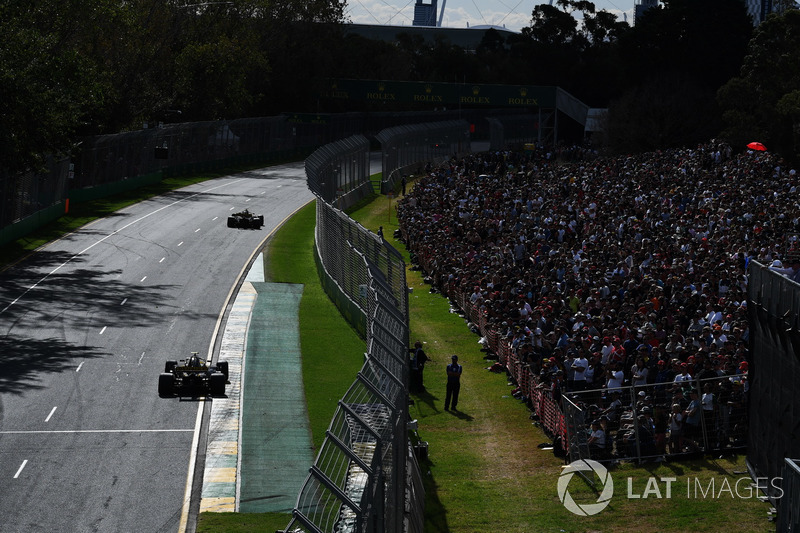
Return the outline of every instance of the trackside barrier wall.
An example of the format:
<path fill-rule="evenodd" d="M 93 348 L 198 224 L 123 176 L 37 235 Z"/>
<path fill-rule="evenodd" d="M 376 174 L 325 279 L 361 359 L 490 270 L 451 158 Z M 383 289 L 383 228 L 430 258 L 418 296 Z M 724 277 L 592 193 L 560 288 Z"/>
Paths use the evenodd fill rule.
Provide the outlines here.
<path fill-rule="evenodd" d="M 797 384 L 800 379 L 800 292 L 799 284 L 753 260 L 749 262 L 748 272 L 749 276 L 747 299 L 748 321 L 750 325 L 750 338 L 751 358 L 749 370 L 750 389 L 749 420 L 749 445 L 747 453 L 747 464 L 752 476 L 773 479 L 782 475 L 786 458 L 800 457 L 800 403 L 797 392 Z M 767 486 L 767 495 L 780 516 L 791 509 L 792 502 L 779 498 L 779 493 Z"/>
<path fill-rule="evenodd" d="M 429 162 L 441 162 L 452 156 L 470 151 L 470 142 L 469 123 L 462 120 L 400 126 L 381 131 L 375 138 L 382 144 L 382 178 L 381 193 L 387 194 L 395 189 L 403 174 L 418 172 Z"/>
<path fill-rule="evenodd" d="M 65 159 L 57 160 L 49 157 L 46 163 L 46 171 L 39 173 L 9 174 L 0 167 L 0 246 L 22 237 L 31 231 L 56 219 L 64 213 L 64 202 L 69 174 L 69 161 Z"/>
<path fill-rule="evenodd" d="M 778 515 L 777 526 L 776 531 L 783 532 L 791 532 L 795 533 L 800 531 L 800 461 L 794 459 L 786 458 L 783 468 L 781 488 L 783 492 L 781 499 L 781 506 Z"/>
<path fill-rule="evenodd" d="M 116 189 L 99 187 L 104 184 L 126 181 L 130 184 L 139 176 L 161 174 L 164 178 L 222 170 L 241 165 L 253 166 L 303 158 L 320 146 L 360 133 L 370 138 L 381 130 L 406 124 L 416 124 L 430 121 L 463 119 L 476 126 L 476 136 L 489 137 L 486 117 L 517 113 L 515 109 L 466 109 L 448 111 L 320 114 L 288 113 L 279 116 L 217 121 L 152 125 L 141 130 L 77 139 L 72 157 L 49 157 L 42 171 L 12 174 L 0 167 L 0 246 L 19 237 L 54 219 L 58 209 L 37 213 L 70 199 L 75 200 L 74 191 L 93 187 L 93 194 L 105 193 L 114 194 Z"/>

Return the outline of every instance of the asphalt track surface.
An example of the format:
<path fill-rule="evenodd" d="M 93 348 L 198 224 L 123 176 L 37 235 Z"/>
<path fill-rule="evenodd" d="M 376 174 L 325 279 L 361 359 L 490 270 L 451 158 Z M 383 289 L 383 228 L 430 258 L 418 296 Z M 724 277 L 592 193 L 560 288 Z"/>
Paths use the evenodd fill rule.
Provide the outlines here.
<path fill-rule="evenodd" d="M 44 247 L 20 263 L 0 273 L 0 532 L 174 532 L 186 526 L 194 469 L 204 399 L 158 397 L 157 379 L 167 359 L 180 359 L 197 350 L 203 357 L 213 352 L 222 319 L 242 273 L 267 236 L 286 218 L 312 199 L 301 162 L 208 181 L 131 206 Z M 262 230 L 227 229 L 227 215 L 246 208 L 266 218 Z"/>

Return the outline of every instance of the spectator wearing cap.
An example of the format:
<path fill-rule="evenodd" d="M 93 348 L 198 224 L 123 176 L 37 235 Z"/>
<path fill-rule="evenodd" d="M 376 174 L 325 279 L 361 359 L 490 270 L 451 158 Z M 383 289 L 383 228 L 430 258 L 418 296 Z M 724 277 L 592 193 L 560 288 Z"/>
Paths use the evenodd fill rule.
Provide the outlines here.
<path fill-rule="evenodd" d="M 677 384 L 681 384 L 685 382 L 689 382 L 692 380 L 692 376 L 689 373 L 689 363 L 679 363 L 679 373 L 674 377 L 673 381 Z"/>

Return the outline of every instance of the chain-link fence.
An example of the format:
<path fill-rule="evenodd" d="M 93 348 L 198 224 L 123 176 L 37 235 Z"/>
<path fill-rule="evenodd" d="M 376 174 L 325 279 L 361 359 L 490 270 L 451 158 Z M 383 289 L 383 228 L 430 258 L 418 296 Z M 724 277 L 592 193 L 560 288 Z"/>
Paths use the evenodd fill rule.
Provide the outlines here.
<path fill-rule="evenodd" d="M 382 131 L 375 137 L 381 143 L 383 156 L 382 169 L 382 181 L 381 192 L 385 194 L 394 190 L 402 175 L 417 171 L 429 162 L 440 162 L 450 157 L 470 150 L 470 125 L 465 121 L 459 120 L 393 127 Z"/>
<path fill-rule="evenodd" d="M 371 183 L 369 179 L 369 153 L 370 147 L 368 138 L 358 135 L 323 146 L 310 155 L 305 161 L 305 169 L 309 188 L 324 201 L 341 209 L 345 209 L 373 192 Z"/>
<path fill-rule="evenodd" d="M 368 141 L 362 137 L 353 137 L 318 149 L 306 162 L 309 187 L 317 195 L 316 258 L 325 289 L 342 313 L 366 339 L 366 360 L 355 381 L 340 402 L 317 458 L 300 492 L 292 519 L 285 531 L 376 533 L 391 532 L 421 533 L 424 493 L 419 467 L 407 432 L 408 338 L 408 293 L 403 257 L 380 237 L 353 220 L 331 203 L 348 205 L 360 198 L 368 184 Z"/>
<path fill-rule="evenodd" d="M 316 234 L 318 261 L 329 281 L 325 286 L 337 289 L 331 296 L 340 308 L 356 309 L 365 316 L 366 360 L 355 381 L 340 402 L 318 456 L 300 493 L 292 520 L 285 531 L 309 531 L 369 533 L 421 531 L 410 517 L 421 516 L 424 497 L 419 468 L 407 434 L 408 332 L 407 293 L 404 262 L 398 252 L 340 211 L 319 199 L 317 203 L 317 223 Z"/>
<path fill-rule="evenodd" d="M 800 370 L 800 285 L 788 278 L 755 261 L 750 261 L 747 305 L 750 328 L 750 342 L 752 347 L 751 378 L 752 401 L 750 407 L 750 444 L 747 455 L 748 466 L 756 477 L 773 479 L 781 475 L 786 457 L 800 457 L 800 441 L 797 437 L 800 408 L 796 391 Z M 787 257 L 792 257 L 796 252 L 796 240 L 789 234 L 783 244 Z M 766 494 L 781 513 L 783 502 L 779 500 L 777 491 L 768 485 Z"/>
<path fill-rule="evenodd" d="M 50 157 L 46 162 L 47 172 L 37 174 L 31 172 L 15 175 L 7 174 L 0 167 L 0 245 L 22 236 L 27 232 L 60 216 L 65 211 L 61 204 L 64 199 L 70 168 L 68 159 L 56 160 Z M 18 225 L 15 229 L 11 225 Z"/>
<path fill-rule="evenodd" d="M 743 449 L 747 444 L 748 422 L 746 380 L 740 375 L 727 375 L 718 377 L 675 381 L 609 389 L 562 392 L 562 404 L 568 436 L 568 451 L 570 460 L 585 459 L 602 460 L 606 459 L 646 461 L 698 452 L 712 453 Z"/>

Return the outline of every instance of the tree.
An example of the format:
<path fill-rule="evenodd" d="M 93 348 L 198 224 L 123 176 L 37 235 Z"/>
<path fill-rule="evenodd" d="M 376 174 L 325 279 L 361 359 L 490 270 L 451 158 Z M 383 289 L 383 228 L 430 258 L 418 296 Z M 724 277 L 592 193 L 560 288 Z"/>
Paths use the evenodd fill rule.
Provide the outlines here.
<path fill-rule="evenodd" d="M 109 90 L 92 59 L 85 56 L 75 33 L 78 22 L 62 14 L 71 7 L 44 1 L 19 0 L 0 3 L 0 33 L 3 37 L 3 44 L 0 48 L 0 163 L 6 171 L 15 172 L 39 168 L 45 155 L 63 153 L 69 149 L 74 141 L 74 134 L 87 120 L 92 108 L 103 104 Z M 81 6 L 90 11 L 104 9 L 103 2 L 86 2 Z"/>
<path fill-rule="evenodd" d="M 785 154 L 796 161 L 799 156 L 794 133 L 797 126 L 797 92 L 800 85 L 800 10 L 790 9 L 779 15 L 773 14 L 757 28 L 748 48 L 739 76 L 732 79 L 717 92 L 718 103 L 723 110 L 726 128 L 722 134 L 733 144 L 740 144 L 757 138 L 771 148 Z"/>
<path fill-rule="evenodd" d="M 635 153 L 696 144 L 714 136 L 718 130 L 717 112 L 713 105 L 713 94 L 693 80 L 673 71 L 654 78 L 649 82 L 629 91 L 621 98 L 610 105 L 606 125 L 605 137 L 609 148 L 615 153 Z"/>

